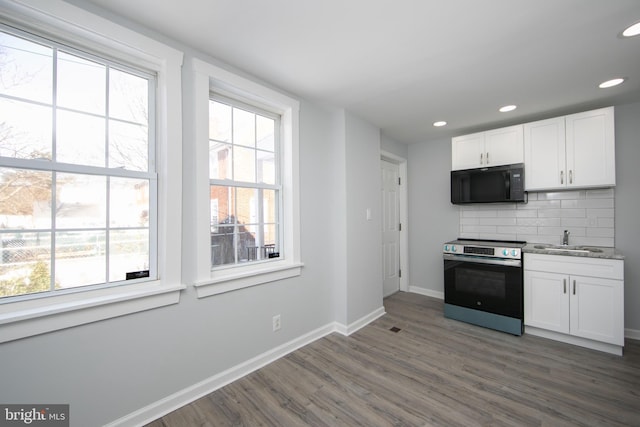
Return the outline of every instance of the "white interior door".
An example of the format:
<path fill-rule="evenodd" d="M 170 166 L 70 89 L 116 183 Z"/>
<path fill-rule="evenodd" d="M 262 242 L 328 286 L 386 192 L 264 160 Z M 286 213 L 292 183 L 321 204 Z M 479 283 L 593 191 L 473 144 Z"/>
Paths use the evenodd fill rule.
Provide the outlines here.
<path fill-rule="evenodd" d="M 400 290 L 400 226 L 399 169 L 398 165 L 381 159 L 382 191 L 382 199 L 383 249 L 383 296 L 386 297 Z"/>

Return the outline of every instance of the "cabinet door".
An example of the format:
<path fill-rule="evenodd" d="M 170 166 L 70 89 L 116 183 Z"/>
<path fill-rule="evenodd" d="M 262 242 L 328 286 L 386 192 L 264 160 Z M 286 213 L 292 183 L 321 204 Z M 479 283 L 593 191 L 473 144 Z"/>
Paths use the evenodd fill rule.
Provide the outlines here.
<path fill-rule="evenodd" d="M 566 142 L 568 183 L 568 187 L 587 187 L 610 186 L 615 185 L 615 146 L 614 113 L 613 107 L 566 116 Z"/>
<path fill-rule="evenodd" d="M 524 277 L 525 325 L 537 327 L 563 333 L 569 333 L 569 276 L 562 274 L 525 270 Z"/>
<path fill-rule="evenodd" d="M 617 345 L 624 345 L 624 310 L 623 281 L 579 276 L 571 276 L 570 317 L 570 333 L 573 335 Z"/>
<path fill-rule="evenodd" d="M 565 152 L 565 121 L 562 117 L 524 124 L 524 151 L 525 173 L 525 190 L 529 191 L 565 188 L 567 183 L 565 167 L 566 163 Z"/>
<path fill-rule="evenodd" d="M 485 132 L 485 165 L 492 166 L 505 165 L 519 163 L 523 163 L 524 159 L 523 125 L 517 125 Z"/>
<path fill-rule="evenodd" d="M 460 170 L 481 167 L 485 166 L 485 156 L 484 151 L 485 140 L 484 133 L 475 133 L 477 134 L 466 135 L 452 138 L 452 170 Z"/>

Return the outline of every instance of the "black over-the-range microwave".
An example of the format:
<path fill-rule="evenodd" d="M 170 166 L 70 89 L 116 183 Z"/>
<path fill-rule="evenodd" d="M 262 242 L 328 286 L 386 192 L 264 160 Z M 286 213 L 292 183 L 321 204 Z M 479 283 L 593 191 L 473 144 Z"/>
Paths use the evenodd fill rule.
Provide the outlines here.
<path fill-rule="evenodd" d="M 522 202 L 526 202 L 526 194 L 524 190 L 524 163 L 519 164 L 451 171 L 451 202 L 454 204 L 477 203 Z"/>

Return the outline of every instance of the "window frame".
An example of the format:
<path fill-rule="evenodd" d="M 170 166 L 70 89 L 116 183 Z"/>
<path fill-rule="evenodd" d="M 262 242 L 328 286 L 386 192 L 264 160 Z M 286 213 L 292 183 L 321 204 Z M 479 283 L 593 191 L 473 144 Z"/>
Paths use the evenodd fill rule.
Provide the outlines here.
<path fill-rule="evenodd" d="M 209 96 L 210 102 L 216 102 L 227 105 L 233 109 L 237 108 L 273 120 L 276 127 L 274 137 L 274 151 L 273 151 L 276 175 L 274 184 L 268 184 L 257 182 L 247 182 L 239 180 L 219 178 L 212 178 L 209 172 L 209 186 L 222 186 L 236 188 L 250 188 L 256 190 L 273 190 L 279 193 L 276 202 L 277 206 L 274 206 L 276 214 L 276 219 L 274 224 L 277 228 L 277 246 L 281 256 L 285 256 L 281 243 L 283 239 L 282 226 L 283 221 L 281 173 L 281 139 L 280 132 L 282 128 L 281 115 L 255 106 L 241 100 L 227 97 L 212 92 Z M 256 202 L 257 217 L 261 219 L 252 224 L 258 226 L 257 234 L 264 238 L 264 208 L 264 201 L 262 193 Z M 212 265 L 211 270 L 220 270 L 228 268 L 236 268 L 247 264 L 236 262 L 231 264 Z M 266 259 L 262 258 L 246 262 L 252 264 L 266 262 L 276 262 L 278 259 Z M 242 145 L 231 142 L 229 145 L 232 149 Z M 255 152 L 265 152 L 256 146 Z M 254 169 L 257 178 L 257 163 Z M 232 171 L 235 167 L 232 160 Z"/>
<path fill-rule="evenodd" d="M 86 289 L 77 287 L 78 291 L 8 302 L 0 304 L 0 343 L 177 303 L 185 286 L 180 282 L 181 260 L 181 229 L 174 224 L 181 221 L 182 159 L 182 114 L 181 105 L 182 93 L 181 68 L 183 60 L 182 52 L 85 10 L 60 0 L 37 2 L 26 0 L 0 4 L 1 23 L 90 52 L 101 52 L 100 56 L 156 73 L 155 130 L 156 140 L 157 206 L 156 255 L 159 279 L 116 286 Z"/>
<path fill-rule="evenodd" d="M 4 157 L 0 167 L 15 170 L 50 172 L 56 175 L 65 174 L 104 177 L 106 186 L 106 208 L 108 213 L 112 198 L 109 183 L 111 179 L 128 178 L 148 181 L 149 187 L 149 224 L 147 228 L 149 233 L 148 243 L 149 279 L 133 279 L 139 282 L 151 281 L 158 277 L 157 266 L 157 198 L 158 176 L 156 171 L 155 110 L 155 102 L 156 74 L 134 67 L 129 64 L 122 64 L 109 57 L 101 57 L 92 52 L 84 51 L 75 46 L 69 46 L 23 30 L 0 23 L 1 32 L 58 50 L 52 57 L 54 63 L 61 52 L 103 65 L 106 73 L 110 74 L 112 70 L 122 71 L 148 80 L 148 123 L 147 170 L 125 169 L 108 165 L 106 156 L 104 166 L 65 162 L 54 158 L 58 147 L 54 138 L 52 148 L 52 158 L 48 160 Z M 59 289 L 4 297 L 0 299 L 0 304 L 9 304 L 18 300 L 50 297 L 58 294 L 80 292 L 86 290 L 114 286 L 128 285 L 133 283 L 124 279 L 116 280 L 110 279 L 108 255 L 105 259 L 105 282 L 82 285 Z M 3 230 L 9 233 L 26 232 L 24 233 L 50 232 L 52 240 L 57 233 L 91 231 L 104 231 L 106 235 L 120 228 L 105 221 L 104 227 L 77 228 L 59 227 L 52 218 L 50 229 L 29 229 Z M 55 99 L 50 107 L 56 116 L 62 112 L 78 112 L 91 116 L 97 117 L 106 122 L 123 122 L 105 111 L 104 116 L 59 106 Z M 50 257 L 51 280 L 55 280 L 56 247 L 52 245 Z M 41 105 L 40 101 L 22 100 L 10 96 L 3 98 L 33 105 Z M 52 176 L 52 196 L 55 192 L 56 178 Z M 105 87 L 105 100 L 109 100 L 109 89 Z M 57 67 L 52 67 L 55 73 L 54 78 L 59 77 Z M 58 126 L 51 121 L 52 131 Z"/>
<path fill-rule="evenodd" d="M 200 298 L 298 276 L 303 266 L 300 255 L 299 175 L 298 152 L 299 101 L 275 90 L 198 58 L 192 58 L 189 62 L 191 70 L 189 92 L 192 102 L 186 116 L 191 119 L 191 123 L 186 125 L 184 156 L 191 164 L 185 163 L 185 183 L 184 200 L 190 211 L 185 210 L 183 231 L 185 239 L 183 266 L 183 281 L 193 284 Z M 280 116 L 280 149 L 277 155 L 280 163 L 281 207 L 281 246 L 283 255 L 280 259 L 268 262 L 240 264 L 229 268 L 212 270 L 210 261 L 209 174 L 209 101 L 211 93 L 238 100 L 263 110 L 270 111 Z"/>

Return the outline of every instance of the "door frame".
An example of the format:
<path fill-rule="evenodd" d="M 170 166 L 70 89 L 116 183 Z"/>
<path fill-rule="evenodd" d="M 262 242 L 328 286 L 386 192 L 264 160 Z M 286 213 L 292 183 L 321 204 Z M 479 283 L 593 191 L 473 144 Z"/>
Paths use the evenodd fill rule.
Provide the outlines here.
<path fill-rule="evenodd" d="M 402 225 L 400 232 L 400 269 L 402 273 L 400 280 L 400 291 L 409 292 L 409 274 L 408 251 L 408 232 L 409 228 L 408 217 L 408 199 L 407 164 L 407 159 L 381 149 L 381 154 L 380 159 L 398 165 L 401 184 L 399 190 L 400 216 L 400 222 Z"/>

